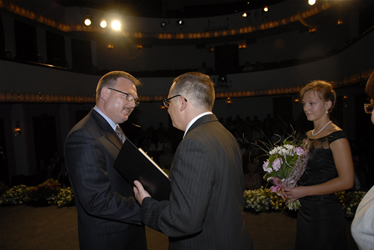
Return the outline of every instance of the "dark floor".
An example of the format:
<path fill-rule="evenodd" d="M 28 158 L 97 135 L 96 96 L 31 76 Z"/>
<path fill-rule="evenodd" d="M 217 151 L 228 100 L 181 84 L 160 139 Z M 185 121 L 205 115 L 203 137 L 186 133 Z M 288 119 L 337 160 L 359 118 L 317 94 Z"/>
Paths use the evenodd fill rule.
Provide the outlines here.
<path fill-rule="evenodd" d="M 77 216 L 75 207 L 68 207 L 58 208 L 57 206 L 39 207 L 34 207 L 23 205 L 16 205 L 14 206 L 0 206 L 0 249 L 5 250 L 29 250 L 39 249 L 37 250 L 51 249 L 55 250 L 64 249 L 78 249 Z M 256 215 L 249 213 L 245 213 L 245 218 L 248 229 L 252 237 L 254 244 L 256 250 L 292 250 L 295 242 L 296 224 L 296 219 L 285 214 L 287 213 L 277 212 L 275 213 L 263 213 Z M 149 250 L 163 250 L 167 249 L 168 241 L 166 236 L 147 227 L 147 241 Z M 354 250 L 358 249 L 352 238 L 349 230 L 351 222 L 347 220 L 347 230 L 349 249 Z"/>

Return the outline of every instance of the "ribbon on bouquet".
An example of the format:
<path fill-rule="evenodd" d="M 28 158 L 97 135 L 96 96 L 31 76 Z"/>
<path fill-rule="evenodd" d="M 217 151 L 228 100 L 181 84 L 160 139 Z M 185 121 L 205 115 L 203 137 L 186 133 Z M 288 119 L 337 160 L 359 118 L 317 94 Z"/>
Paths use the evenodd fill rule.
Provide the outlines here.
<path fill-rule="evenodd" d="M 273 192 L 280 196 L 280 195 L 279 191 L 284 187 L 286 186 L 284 185 L 282 180 L 278 177 L 271 177 L 267 179 L 269 180 L 268 181 L 272 180 L 275 185 L 270 188 L 270 192 Z"/>

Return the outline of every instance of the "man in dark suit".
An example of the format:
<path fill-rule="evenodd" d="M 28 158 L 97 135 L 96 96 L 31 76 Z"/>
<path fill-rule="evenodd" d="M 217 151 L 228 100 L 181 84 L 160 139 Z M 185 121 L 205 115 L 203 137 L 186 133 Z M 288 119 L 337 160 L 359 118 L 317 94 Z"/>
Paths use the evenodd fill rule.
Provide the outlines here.
<path fill-rule="evenodd" d="M 214 85 L 207 74 L 193 72 L 181 75 L 175 79 L 170 89 L 168 98 L 163 101 L 172 120 L 173 126 L 185 132 L 184 138 L 177 148 L 170 170 L 171 190 L 169 200 L 160 202 L 153 199 L 138 181 L 134 182 L 135 197 L 142 206 L 142 221 L 148 226 L 169 236 L 169 249 L 210 249 L 219 250 L 236 249 L 253 249 L 252 240 L 246 229 L 243 214 L 243 203 L 244 181 L 242 166 L 242 159 L 239 146 L 232 134 L 220 123 L 212 112 L 215 96 Z"/>
<path fill-rule="evenodd" d="M 96 105 L 90 113 L 71 129 L 67 137 L 65 145 L 65 153 L 66 165 L 75 197 L 75 201 L 78 213 L 78 225 L 80 249 L 147 249 L 144 225 L 141 224 L 141 209 L 134 196 L 132 188 L 113 166 L 115 160 L 123 143 L 115 131 L 118 125 L 126 121 L 137 104 L 137 87 L 140 83 L 136 78 L 126 72 L 114 71 L 106 74 L 99 80 L 96 91 Z"/>

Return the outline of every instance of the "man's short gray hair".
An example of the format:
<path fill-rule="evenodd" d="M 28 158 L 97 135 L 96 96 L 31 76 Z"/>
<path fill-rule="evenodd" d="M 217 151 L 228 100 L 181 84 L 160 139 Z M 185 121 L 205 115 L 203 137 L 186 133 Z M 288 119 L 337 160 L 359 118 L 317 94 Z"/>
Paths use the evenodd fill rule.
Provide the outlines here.
<path fill-rule="evenodd" d="M 202 106 L 206 108 L 211 111 L 212 111 L 214 105 L 215 97 L 215 93 L 214 84 L 211 80 L 209 76 L 202 73 L 196 72 L 190 72 L 183 74 L 174 79 L 173 84 L 174 86 L 171 94 L 174 95 L 180 94 L 184 96 L 189 100 L 191 100 L 197 105 Z"/>

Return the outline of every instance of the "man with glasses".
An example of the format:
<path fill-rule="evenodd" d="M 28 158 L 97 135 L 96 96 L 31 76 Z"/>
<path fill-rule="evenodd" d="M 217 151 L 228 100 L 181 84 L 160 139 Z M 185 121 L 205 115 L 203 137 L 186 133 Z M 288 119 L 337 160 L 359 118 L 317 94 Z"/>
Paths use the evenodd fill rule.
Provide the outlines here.
<path fill-rule="evenodd" d="M 118 125 L 127 120 L 134 109 L 138 104 L 137 100 L 138 96 L 136 87 L 141 83 L 135 77 L 123 71 L 114 71 L 106 74 L 99 80 L 96 91 L 96 105 L 87 116 L 74 126 L 68 135 L 65 144 L 65 153 L 66 165 L 73 190 L 78 214 L 78 225 L 80 249 L 147 249 L 145 229 L 141 222 L 141 209 L 134 196 L 132 188 L 124 178 L 113 167 L 114 162 L 122 146 L 125 136 Z"/>
<path fill-rule="evenodd" d="M 374 187 L 372 187 L 367 193 L 362 200 L 357 208 L 355 216 L 351 226 L 352 235 L 357 244 L 357 245 L 360 250 L 373 249 L 374 247 Z M 374 70 L 368 79 L 365 90 L 368 95 L 370 99 L 370 103 L 364 105 L 365 112 L 368 114 L 371 114 L 371 120 L 374 125 L 374 113 L 373 109 L 374 105 Z"/>
<path fill-rule="evenodd" d="M 142 221 L 149 227 L 159 231 L 169 236 L 169 249 L 211 249 L 218 250 L 237 249 L 253 249 L 252 240 L 246 229 L 243 214 L 243 203 L 244 181 L 240 149 L 235 138 L 218 120 L 212 112 L 215 98 L 214 85 L 209 76 L 201 73 L 192 72 L 181 75 L 175 79 L 170 89 L 168 97 L 164 102 L 172 121 L 174 127 L 185 132 L 184 137 L 177 149 L 170 168 L 171 192 L 169 200 L 159 201 L 154 200 L 138 181 L 134 182 L 135 197 L 142 206 Z"/>

